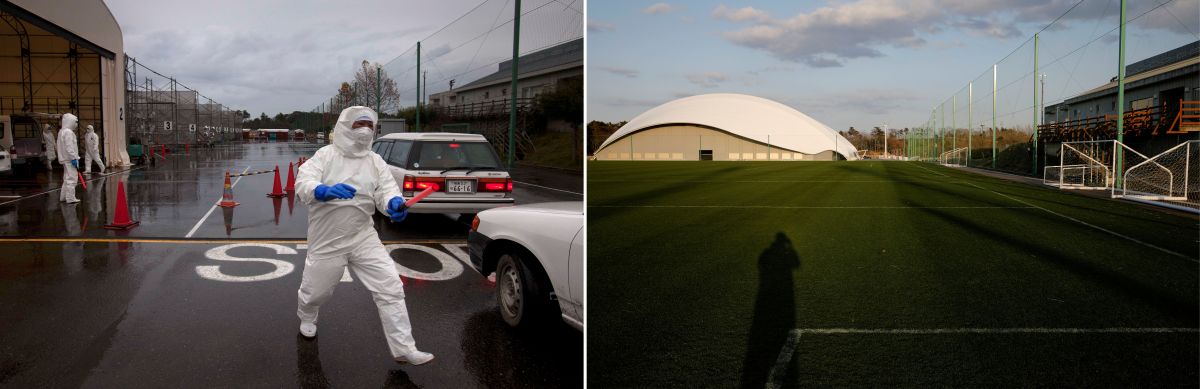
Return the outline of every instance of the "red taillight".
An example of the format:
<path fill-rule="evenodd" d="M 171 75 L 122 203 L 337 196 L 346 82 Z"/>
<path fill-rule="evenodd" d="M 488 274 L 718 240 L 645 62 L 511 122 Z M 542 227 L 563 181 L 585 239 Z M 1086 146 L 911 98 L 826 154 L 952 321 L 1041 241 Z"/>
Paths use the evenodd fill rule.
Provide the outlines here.
<path fill-rule="evenodd" d="M 511 178 L 483 178 L 479 179 L 480 184 L 479 189 L 480 192 L 511 192 L 512 188 L 512 183 Z"/>
<path fill-rule="evenodd" d="M 453 148 L 459 148 L 460 146 L 461 145 L 456 143 L 452 143 L 448 145 L 450 146 L 448 147 Z"/>
<path fill-rule="evenodd" d="M 477 231 L 480 221 L 479 217 L 476 215 L 473 219 L 471 223 L 471 230 L 473 231 Z"/>
<path fill-rule="evenodd" d="M 402 186 L 403 190 L 407 192 L 423 190 L 431 187 L 438 192 L 442 191 L 444 183 L 444 178 L 417 177 L 406 175 Z"/>

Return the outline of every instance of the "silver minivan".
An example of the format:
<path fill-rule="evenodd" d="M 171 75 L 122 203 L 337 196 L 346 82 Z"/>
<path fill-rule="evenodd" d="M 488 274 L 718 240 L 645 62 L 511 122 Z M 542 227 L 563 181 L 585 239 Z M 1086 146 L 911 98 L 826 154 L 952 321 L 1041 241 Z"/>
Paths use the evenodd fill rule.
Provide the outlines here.
<path fill-rule="evenodd" d="M 513 183 L 512 178 L 502 165 L 493 147 L 483 135 L 456 133 L 393 133 L 382 136 L 373 143 L 372 150 L 387 162 L 396 181 L 401 187 L 404 197 L 408 198 L 431 186 L 436 191 L 409 210 L 415 213 L 455 213 L 469 215 L 488 209 L 513 205 L 516 200 L 512 197 Z"/>

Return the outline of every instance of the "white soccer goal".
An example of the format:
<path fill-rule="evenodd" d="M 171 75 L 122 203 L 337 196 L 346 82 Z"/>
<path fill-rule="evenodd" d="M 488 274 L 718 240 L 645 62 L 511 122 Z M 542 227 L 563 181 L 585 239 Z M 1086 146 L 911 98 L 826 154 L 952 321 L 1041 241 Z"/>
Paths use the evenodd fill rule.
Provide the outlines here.
<path fill-rule="evenodd" d="M 1113 172 L 1117 147 L 1117 142 L 1113 140 L 1104 141 L 1087 141 L 1065 142 L 1061 144 L 1059 165 L 1047 166 L 1044 169 L 1043 183 L 1065 189 L 1107 190 L 1111 190 L 1115 181 Z"/>
<path fill-rule="evenodd" d="M 1119 196 L 1147 200 L 1186 201 L 1200 192 L 1200 182 L 1196 182 L 1199 168 L 1193 165 L 1200 164 L 1200 141 L 1187 141 L 1139 163 L 1129 165 L 1123 175 L 1123 184 Z"/>
<path fill-rule="evenodd" d="M 948 166 L 957 166 L 959 167 L 966 166 L 967 159 L 966 155 L 967 153 L 967 147 L 961 147 L 944 152 L 938 157 L 938 161 L 942 164 Z"/>

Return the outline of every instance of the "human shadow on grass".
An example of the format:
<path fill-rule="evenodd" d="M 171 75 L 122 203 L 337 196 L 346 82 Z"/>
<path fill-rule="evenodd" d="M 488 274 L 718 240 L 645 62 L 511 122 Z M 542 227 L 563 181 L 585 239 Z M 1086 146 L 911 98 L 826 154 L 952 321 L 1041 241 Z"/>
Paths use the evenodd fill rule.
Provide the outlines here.
<path fill-rule="evenodd" d="M 801 267 L 800 259 L 788 237 L 784 233 L 778 232 L 772 243 L 758 258 L 758 288 L 754 308 L 754 314 L 748 335 L 747 350 L 742 367 L 741 388 L 760 388 L 765 385 L 767 378 L 777 359 L 790 331 L 796 327 L 796 309 L 793 273 Z M 795 364 L 791 363 L 787 372 L 787 377 L 796 377 Z"/>

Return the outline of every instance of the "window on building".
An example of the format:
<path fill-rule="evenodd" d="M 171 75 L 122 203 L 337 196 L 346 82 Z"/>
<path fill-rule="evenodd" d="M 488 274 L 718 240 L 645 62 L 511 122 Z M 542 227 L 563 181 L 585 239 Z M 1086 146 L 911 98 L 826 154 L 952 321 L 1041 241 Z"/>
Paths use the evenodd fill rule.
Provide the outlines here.
<path fill-rule="evenodd" d="M 489 93 L 490 93 L 489 91 L 485 91 L 483 97 L 484 99 L 488 99 L 489 97 Z"/>
<path fill-rule="evenodd" d="M 507 90 L 506 88 L 501 90 L 502 94 L 501 93 L 502 97 L 504 96 L 507 96 Z"/>

